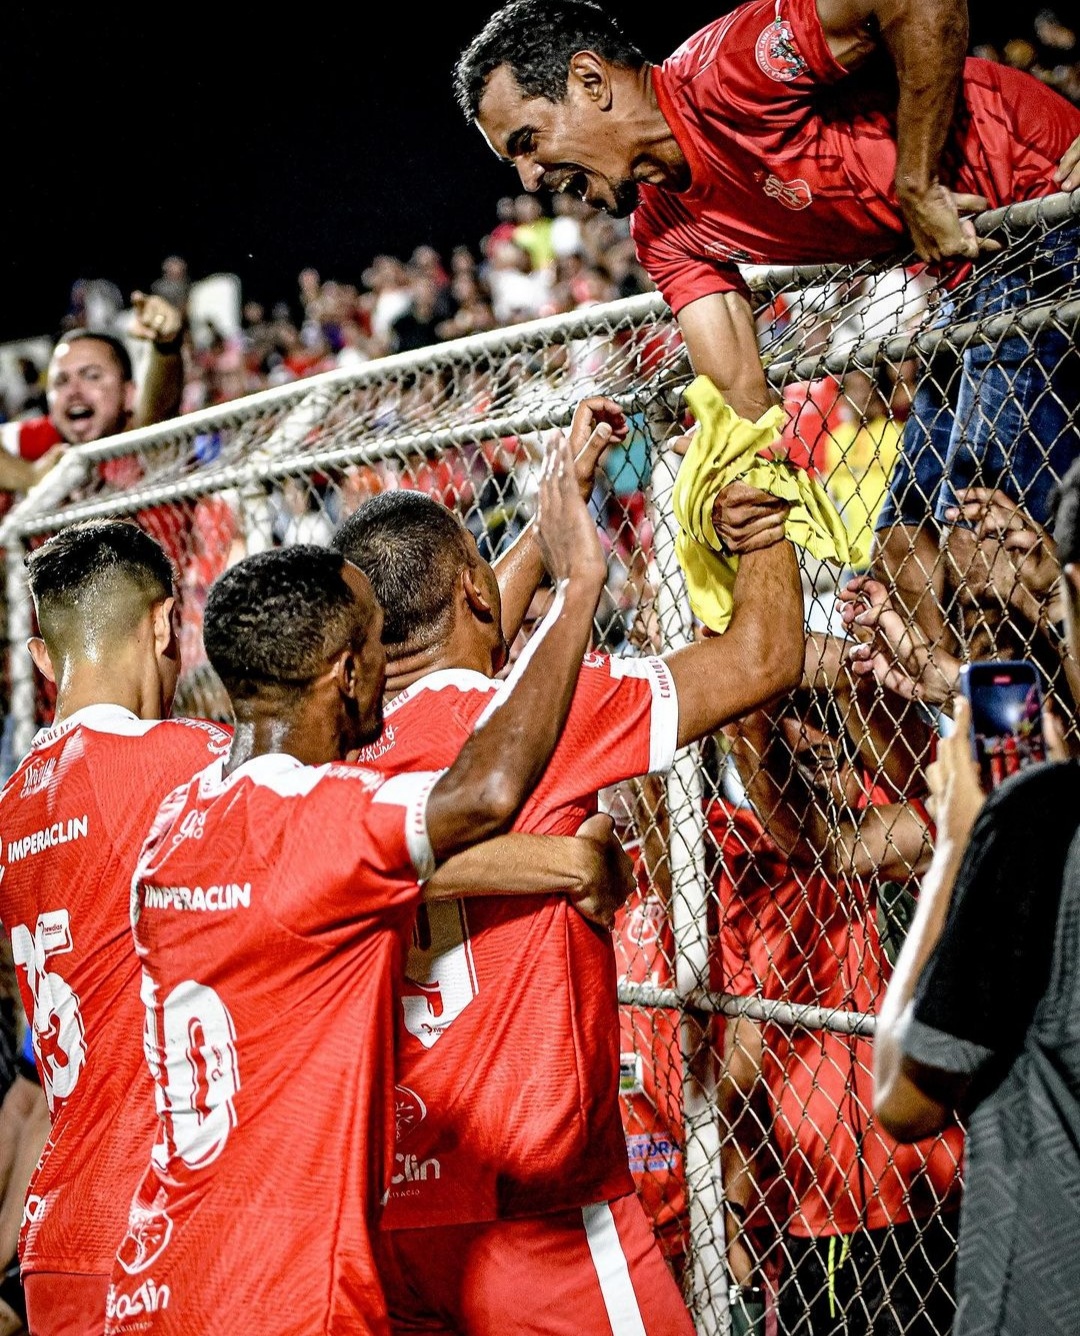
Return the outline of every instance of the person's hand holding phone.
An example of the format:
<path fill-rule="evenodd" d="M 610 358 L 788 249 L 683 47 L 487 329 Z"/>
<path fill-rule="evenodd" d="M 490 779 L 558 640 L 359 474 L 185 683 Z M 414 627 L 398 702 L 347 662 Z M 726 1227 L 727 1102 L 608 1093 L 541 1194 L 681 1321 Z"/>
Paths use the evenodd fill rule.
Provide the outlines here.
<path fill-rule="evenodd" d="M 987 797 L 980 781 L 979 768 L 972 754 L 970 743 L 971 713 L 969 702 L 962 696 L 957 698 L 954 719 L 956 727 L 952 733 L 938 742 L 935 760 L 927 767 L 927 778 L 930 794 L 927 804 L 935 823 L 935 845 L 950 843 L 959 848 L 966 847 L 972 828 Z"/>

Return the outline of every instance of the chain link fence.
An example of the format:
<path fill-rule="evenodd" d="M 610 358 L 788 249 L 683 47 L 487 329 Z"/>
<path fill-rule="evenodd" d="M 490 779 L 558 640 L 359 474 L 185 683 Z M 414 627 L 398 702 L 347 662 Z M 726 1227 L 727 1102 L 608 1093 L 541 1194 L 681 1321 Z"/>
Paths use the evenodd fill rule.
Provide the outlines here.
<path fill-rule="evenodd" d="M 916 1146 L 897 1146 L 871 1118 L 873 1022 L 933 844 L 924 773 L 937 734 L 946 728 L 961 664 L 985 657 L 1033 659 L 1071 729 L 1075 669 L 1061 637 L 1051 525 L 1054 481 L 1079 453 L 1080 192 L 983 215 L 977 229 L 1002 247 L 950 284 L 909 260 L 801 270 L 747 269 L 768 377 L 788 412 L 780 448 L 824 486 L 862 559 L 845 569 L 800 552 L 809 636 L 805 685 L 786 700 L 679 754 L 670 776 L 633 781 L 601 795 L 637 859 L 639 890 L 620 913 L 617 936 L 622 1012 L 622 1092 L 629 1159 L 642 1196 L 701 1333 L 942 1333 L 949 1329 L 963 1142 L 959 1127 Z M 201 649 L 201 615 L 209 585 L 238 556 L 274 545 L 325 540 L 365 498 L 386 488 L 422 488 L 458 510 L 487 558 L 498 556 L 533 516 L 537 463 L 550 433 L 567 427 L 579 398 L 598 391 L 617 398 L 631 419 L 631 435 L 604 459 L 592 501 L 609 556 L 610 578 L 595 621 L 597 646 L 619 653 L 670 652 L 698 634 L 675 553 L 670 497 L 679 458 L 669 442 L 689 423 L 682 394 L 692 374 L 669 310 L 652 294 L 591 308 L 314 378 L 75 450 L 5 521 L 9 645 L 20 647 L 33 629 L 22 564 L 26 550 L 69 522 L 130 515 L 162 541 L 180 569 L 184 666 L 176 712 L 223 719 L 228 706 Z M 52 704 L 21 648 L 12 653 L 8 753 L 20 756 Z M 1025 762 L 1030 741 L 1022 724 L 991 761 L 1001 775 Z"/>

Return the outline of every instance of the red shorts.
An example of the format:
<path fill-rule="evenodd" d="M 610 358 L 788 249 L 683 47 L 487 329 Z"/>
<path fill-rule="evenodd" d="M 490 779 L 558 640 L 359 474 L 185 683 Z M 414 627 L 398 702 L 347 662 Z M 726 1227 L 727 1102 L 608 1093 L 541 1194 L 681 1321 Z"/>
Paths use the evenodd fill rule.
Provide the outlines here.
<path fill-rule="evenodd" d="M 34 1272 L 22 1278 L 29 1336 L 102 1336 L 106 1318 L 106 1302 L 110 1279 L 110 1275 L 99 1275 Z"/>
<path fill-rule="evenodd" d="M 551 1214 L 476 1224 L 380 1232 L 377 1243 L 379 1266 L 395 1336 L 416 1333 L 437 1336 L 580 1336 L 584 1333 L 611 1333 L 615 1336 L 694 1336 L 693 1324 L 636 1193 L 612 1201 Z"/>

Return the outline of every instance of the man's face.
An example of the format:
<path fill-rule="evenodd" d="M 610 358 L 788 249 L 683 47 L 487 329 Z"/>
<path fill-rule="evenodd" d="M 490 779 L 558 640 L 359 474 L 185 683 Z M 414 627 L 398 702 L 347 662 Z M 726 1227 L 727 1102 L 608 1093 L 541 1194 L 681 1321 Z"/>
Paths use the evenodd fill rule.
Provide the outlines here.
<path fill-rule="evenodd" d="M 476 124 L 495 153 L 515 165 L 526 191 L 546 190 L 577 195 L 593 208 L 604 210 L 617 217 L 626 217 L 638 204 L 638 188 L 634 176 L 634 164 L 621 134 L 619 117 L 614 110 L 603 110 L 599 101 L 590 93 L 588 85 L 571 72 L 564 101 L 552 102 L 543 97 L 525 98 L 506 64 L 491 72 L 481 99 Z"/>
<path fill-rule="evenodd" d="M 382 643 L 383 613 L 375 598 L 369 581 L 360 569 L 346 561 L 342 569 L 343 578 L 353 591 L 355 598 L 355 619 L 352 638 L 352 647 L 357 660 L 359 686 L 355 696 L 355 710 L 350 719 L 350 736 L 347 741 L 349 751 L 377 740 L 383 729 L 382 702 L 386 679 L 386 658 Z"/>
<path fill-rule="evenodd" d="M 49 415 L 57 429 L 70 445 L 95 441 L 124 430 L 134 405 L 134 384 L 125 380 L 112 348 L 96 339 L 88 338 L 58 345 L 49 364 L 47 386 Z"/>

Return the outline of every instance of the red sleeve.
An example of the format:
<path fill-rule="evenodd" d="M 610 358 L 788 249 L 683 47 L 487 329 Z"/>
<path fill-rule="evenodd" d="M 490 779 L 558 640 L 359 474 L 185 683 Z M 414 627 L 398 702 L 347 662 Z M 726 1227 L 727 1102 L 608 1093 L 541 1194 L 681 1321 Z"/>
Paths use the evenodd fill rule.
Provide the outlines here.
<path fill-rule="evenodd" d="M 5 423 L 0 426 L 0 443 L 8 453 L 32 462 L 42 458 L 53 446 L 63 443 L 63 438 L 49 418 L 42 417 Z"/>
<path fill-rule="evenodd" d="M 653 189 L 631 216 L 631 231 L 638 259 L 675 315 L 684 307 L 702 297 L 736 291 L 750 301 L 750 291 L 736 265 L 696 253 L 685 218 L 681 216 L 678 197 Z"/>
<path fill-rule="evenodd" d="M 678 726 L 678 702 L 673 678 L 664 660 L 657 657 L 627 657 L 590 653 L 585 657 L 564 731 L 538 791 L 538 799 L 546 805 L 586 798 L 611 784 L 650 773 L 666 771 L 672 764 L 677 744 Z"/>

